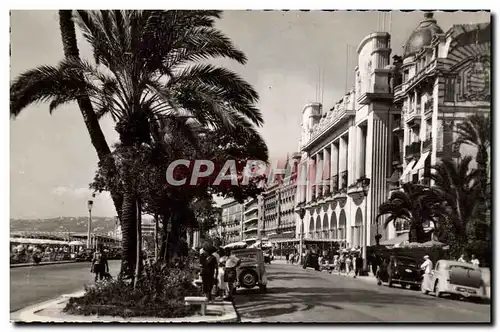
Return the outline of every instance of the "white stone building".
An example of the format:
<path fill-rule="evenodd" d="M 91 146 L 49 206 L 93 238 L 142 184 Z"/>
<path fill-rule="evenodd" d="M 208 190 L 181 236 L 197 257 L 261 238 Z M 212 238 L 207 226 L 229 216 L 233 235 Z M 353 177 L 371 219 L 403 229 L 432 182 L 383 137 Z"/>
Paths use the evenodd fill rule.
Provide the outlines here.
<path fill-rule="evenodd" d="M 304 219 L 305 245 L 312 244 L 317 246 L 321 243 L 330 244 L 337 241 L 342 247 L 351 247 L 362 246 L 364 242 L 364 228 L 368 245 L 374 244 L 375 227 L 373 223 L 379 206 L 387 197 L 386 179 L 390 176 L 389 155 L 391 143 L 390 135 L 392 116 L 401 112 L 392 105 L 393 97 L 389 82 L 391 71 L 388 67 L 390 60 L 390 37 L 388 33 L 373 33 L 363 39 L 357 48 L 358 66 L 354 69 L 356 78 L 355 87 L 344 95 L 330 110 L 325 110 L 320 103 L 307 104 L 302 111 L 302 132 L 300 145 L 302 153 L 300 173 L 302 178 L 308 178 L 309 184 L 299 186 L 296 202 L 304 204 L 306 212 Z M 298 234 L 301 227 L 297 227 Z"/>
<path fill-rule="evenodd" d="M 453 25 L 446 33 L 441 29 L 431 13 L 425 13 L 423 19 L 406 42 L 401 66 L 393 69 L 402 76 L 400 84 L 394 87 L 394 104 L 402 109 L 401 114 L 395 116 L 396 124 L 393 151 L 401 156 L 401 162 L 394 168 L 390 183 L 394 191 L 401 182 L 425 182 L 424 174 L 430 172 L 430 168 L 441 159 L 447 157 L 458 158 L 465 155 L 476 156 L 476 150 L 463 144 L 460 148 L 456 143 L 457 135 L 454 131 L 456 124 L 464 120 L 468 115 L 481 112 L 490 115 L 491 109 L 491 23 Z M 388 238 L 399 237 L 392 242 L 399 242 L 407 238 L 408 224 L 398 223 L 395 228 L 396 233 L 389 234 Z"/>

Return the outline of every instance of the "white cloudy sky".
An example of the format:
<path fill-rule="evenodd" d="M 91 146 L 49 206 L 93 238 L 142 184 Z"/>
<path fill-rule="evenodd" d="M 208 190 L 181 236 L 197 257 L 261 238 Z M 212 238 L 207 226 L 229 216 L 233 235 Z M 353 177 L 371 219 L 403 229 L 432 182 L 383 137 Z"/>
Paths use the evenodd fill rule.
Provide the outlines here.
<path fill-rule="evenodd" d="M 224 65 L 238 72 L 256 88 L 260 95 L 259 106 L 263 112 L 265 123 L 261 131 L 266 140 L 273 159 L 285 156 L 297 149 L 301 109 L 307 102 L 315 100 L 319 66 L 324 73 L 324 105 L 328 108 L 343 95 L 345 88 L 346 64 L 349 69 L 349 88 L 356 62 L 354 51 L 363 37 L 374 31 L 382 29 L 380 15 L 376 12 L 289 12 L 227 11 L 218 25 L 250 59 L 246 67 L 224 61 Z M 10 177 L 11 183 L 10 200 L 11 218 L 25 218 L 86 215 L 86 201 L 91 195 L 87 185 L 93 180 L 97 159 L 76 104 L 63 107 L 50 117 L 46 103 L 27 107 L 19 117 L 10 122 Z M 63 57 L 56 11 L 13 11 L 11 21 L 11 78 L 28 69 L 45 64 L 55 64 Z M 401 54 L 403 44 L 424 15 L 420 12 L 408 13 L 394 12 L 391 26 L 393 54 Z M 490 20 L 489 13 L 436 13 L 435 17 L 445 32 L 454 24 L 485 22 Z M 112 216 L 116 214 L 107 194 L 95 198 L 94 211 L 95 216 Z M 104 119 L 101 124 L 110 145 L 117 139 L 111 119 Z M 82 42 L 79 46 L 83 57 L 90 57 L 90 48 Z M 346 59 L 346 48 L 350 48 L 350 58 Z"/>

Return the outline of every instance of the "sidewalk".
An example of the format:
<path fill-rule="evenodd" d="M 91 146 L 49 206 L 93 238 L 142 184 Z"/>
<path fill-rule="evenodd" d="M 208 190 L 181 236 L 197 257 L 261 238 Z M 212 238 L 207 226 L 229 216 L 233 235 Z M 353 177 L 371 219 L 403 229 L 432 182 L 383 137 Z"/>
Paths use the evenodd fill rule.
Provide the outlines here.
<path fill-rule="evenodd" d="M 19 310 L 19 311 L 11 313 L 10 320 L 19 323 L 31 323 L 35 322 L 46 323 L 109 323 L 113 322 L 128 323 L 231 323 L 239 320 L 232 302 L 218 302 L 207 305 L 206 316 L 197 315 L 188 317 L 176 318 L 137 317 L 126 318 L 114 316 L 101 316 L 97 315 L 89 316 L 72 315 L 62 312 L 69 298 L 83 296 L 84 290 L 70 294 L 63 295 L 55 299 L 51 300 Z"/>
<path fill-rule="evenodd" d="M 10 268 L 25 267 L 33 266 L 50 265 L 60 264 L 77 263 L 77 261 L 75 260 L 67 260 L 63 261 L 58 261 L 42 262 L 38 263 L 40 264 L 30 263 L 24 263 L 10 264 Z"/>

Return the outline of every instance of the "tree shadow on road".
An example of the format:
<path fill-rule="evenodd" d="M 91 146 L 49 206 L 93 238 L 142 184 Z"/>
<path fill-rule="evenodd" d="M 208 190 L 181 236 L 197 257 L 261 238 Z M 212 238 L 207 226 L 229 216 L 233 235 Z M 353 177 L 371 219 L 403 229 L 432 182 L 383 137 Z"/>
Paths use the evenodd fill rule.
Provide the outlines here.
<path fill-rule="evenodd" d="M 289 274 L 285 275 L 273 275 L 268 277 L 269 282 L 270 281 L 277 280 L 297 280 L 299 279 L 310 280 L 310 276 L 308 276 L 297 274 Z"/>
<path fill-rule="evenodd" d="M 235 304 L 240 315 L 247 318 L 252 318 L 259 317 L 263 318 L 309 310 L 315 307 L 325 307 L 336 310 L 344 310 L 343 302 L 346 306 L 359 304 L 371 306 L 374 308 L 383 308 L 389 305 L 408 305 L 421 306 L 429 304 L 428 299 L 426 299 L 406 293 L 401 295 L 392 293 L 383 293 L 372 290 L 362 289 L 335 288 L 315 287 L 296 287 L 292 288 L 278 287 L 273 287 L 268 289 L 268 293 L 264 294 L 259 293 L 253 290 L 239 290 L 235 300 Z"/>

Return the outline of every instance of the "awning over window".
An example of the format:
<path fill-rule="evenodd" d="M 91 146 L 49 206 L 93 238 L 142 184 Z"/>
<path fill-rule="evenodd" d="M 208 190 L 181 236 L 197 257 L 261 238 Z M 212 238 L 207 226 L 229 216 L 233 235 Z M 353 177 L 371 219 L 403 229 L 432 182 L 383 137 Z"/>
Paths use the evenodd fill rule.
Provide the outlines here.
<path fill-rule="evenodd" d="M 402 181 L 404 181 L 405 178 L 411 171 L 416 162 L 414 161 L 416 160 L 412 160 L 406 167 L 403 172 L 400 179 Z"/>
<path fill-rule="evenodd" d="M 426 159 L 427 159 L 430 153 L 430 151 L 423 153 L 418 161 L 414 167 L 412 171 L 414 173 L 418 172 L 420 169 L 424 168 Z"/>

